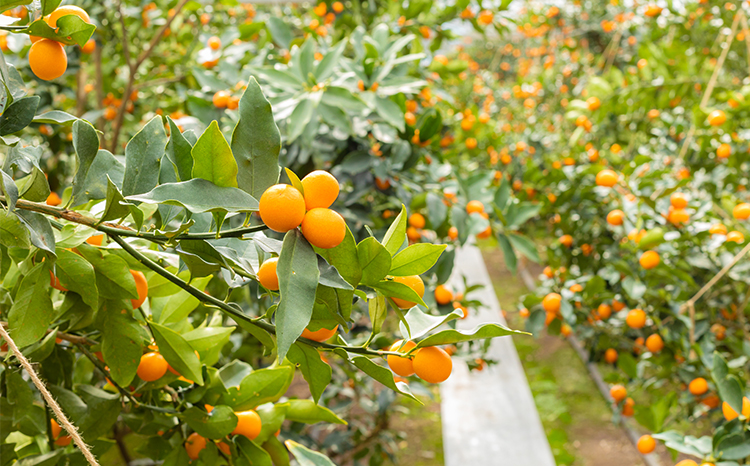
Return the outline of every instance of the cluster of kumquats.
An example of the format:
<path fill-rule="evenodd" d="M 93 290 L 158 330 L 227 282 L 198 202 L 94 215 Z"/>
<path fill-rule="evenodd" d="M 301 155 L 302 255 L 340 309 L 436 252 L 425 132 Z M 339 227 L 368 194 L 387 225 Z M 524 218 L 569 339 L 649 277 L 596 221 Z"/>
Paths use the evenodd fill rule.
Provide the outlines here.
<path fill-rule="evenodd" d="M 32 71 L 38 78 L 47 81 L 56 79 L 63 75 L 67 69 L 68 63 L 67 55 L 63 44 L 52 39 L 30 36 L 32 43 L 28 55 L 29 64 Z M 70 15 L 76 16 L 87 23 L 91 23 L 88 13 L 79 7 L 72 5 L 64 5 L 57 8 L 44 19 L 49 26 L 54 29 L 58 28 L 57 22 L 60 18 Z M 82 48 L 82 52 L 89 54 L 93 52 L 96 47 L 96 42 L 91 38 Z"/>

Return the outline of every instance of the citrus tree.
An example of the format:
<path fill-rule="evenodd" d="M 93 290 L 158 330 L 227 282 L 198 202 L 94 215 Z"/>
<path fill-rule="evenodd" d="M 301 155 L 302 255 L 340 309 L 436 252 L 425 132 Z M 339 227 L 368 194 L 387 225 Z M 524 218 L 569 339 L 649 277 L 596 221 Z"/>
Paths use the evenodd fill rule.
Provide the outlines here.
<path fill-rule="evenodd" d="M 188 96 L 187 108 L 165 97 L 167 104 L 191 113 L 167 116 L 151 99 L 140 108 L 140 92 L 132 98 L 143 63 L 183 61 L 157 51 L 180 42 L 198 25 L 208 27 L 214 19 L 193 2 L 149 6 L 133 16 L 124 2 L 83 9 L 48 0 L 40 5 L 9 1 L 2 6 L 19 20 L 4 28 L 12 58 L 0 62 L 5 91 L 0 125 L 4 146 L 0 254 L 2 335 L 6 354 L 0 375 L 3 459 L 34 464 L 91 463 L 115 450 L 128 462 L 131 458 L 126 439 L 138 436 L 138 454 L 165 464 L 290 464 L 289 452 L 302 464 L 334 464 L 320 450 L 326 448 L 343 460 L 369 458 L 370 465 L 383 461 L 384 446 L 356 447 L 368 431 L 345 429 L 340 443 L 354 452 L 334 448 L 304 424 L 348 422 L 331 410 L 352 396 L 345 384 L 362 385 L 367 397 L 392 400 L 394 394 L 415 398 L 407 382 L 440 383 L 451 375 L 453 345 L 517 333 L 498 324 L 487 324 L 465 332 L 450 327 L 468 311 L 446 286 L 453 260 L 441 238 L 464 240 L 488 227 L 484 205 L 476 198 L 482 185 L 455 171 L 425 144 L 446 130 L 439 112 L 426 110 L 415 124 L 407 96 L 425 95 L 415 57 L 403 50 L 415 37 L 392 38 L 381 29 L 356 32 L 369 44 L 364 54 L 343 38 L 316 61 L 311 39 L 291 45 L 289 60 L 327 80 L 317 91 L 309 90 L 302 74 L 298 96 L 286 105 L 266 61 L 274 49 L 270 34 L 252 64 L 219 60 L 220 75 L 196 72 L 174 88 Z M 95 64 L 123 76 L 86 92 L 86 53 L 97 57 Z M 248 77 L 231 97 L 210 91 L 218 79 L 227 80 L 247 64 Z M 102 93 L 105 85 L 125 87 L 109 106 L 87 111 L 86 95 Z M 71 103 L 67 59 L 78 65 L 77 112 L 56 110 L 55 102 Z M 399 184 L 373 189 L 369 168 L 389 175 L 403 169 Z M 363 147 L 375 148 L 371 137 L 382 137 L 384 153 L 355 165 Z M 152 38 L 129 42 L 133 22 L 140 22 Z M 339 146 L 337 160 L 322 159 L 322 144 Z M 285 38 L 285 23 L 269 20 L 267 28 Z M 253 22 L 237 26 L 250 38 L 261 31 Z M 289 390 L 297 372 L 307 383 L 306 390 Z M 383 75 L 380 89 L 374 88 L 373 71 Z M 279 168 L 280 156 L 298 172 Z M 275 66 L 276 76 L 298 77 Z M 388 208 L 371 208 L 375 196 Z M 209 39 L 207 48 L 217 52 L 216 39 Z M 119 135 L 133 134 L 123 147 Z M 320 6 L 311 14 L 327 16 Z M 103 41 L 119 33 L 121 41 Z M 410 214 L 400 199 L 409 199 Z"/>

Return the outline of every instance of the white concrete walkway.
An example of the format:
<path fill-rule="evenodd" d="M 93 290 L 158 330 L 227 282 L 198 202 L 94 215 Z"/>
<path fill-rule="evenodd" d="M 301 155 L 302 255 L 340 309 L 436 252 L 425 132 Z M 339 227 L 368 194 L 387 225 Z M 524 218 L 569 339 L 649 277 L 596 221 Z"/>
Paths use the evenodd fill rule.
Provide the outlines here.
<path fill-rule="evenodd" d="M 526 338 L 522 336 L 494 338 L 488 357 L 500 362 L 482 371 L 470 373 L 464 362 L 456 361 L 451 377 L 440 386 L 445 466 L 554 466 L 555 462 L 538 415 L 530 389 L 513 342 L 513 338 Z M 481 253 L 475 246 L 467 245 L 457 252 L 453 283 L 458 287 L 463 285 L 459 275 L 465 276 L 469 285 L 482 284 L 484 288 L 471 293 L 470 298 L 480 300 L 486 307 L 472 311 L 471 315 L 457 324 L 460 329 L 472 329 L 483 323 L 492 322 L 506 325 Z"/>

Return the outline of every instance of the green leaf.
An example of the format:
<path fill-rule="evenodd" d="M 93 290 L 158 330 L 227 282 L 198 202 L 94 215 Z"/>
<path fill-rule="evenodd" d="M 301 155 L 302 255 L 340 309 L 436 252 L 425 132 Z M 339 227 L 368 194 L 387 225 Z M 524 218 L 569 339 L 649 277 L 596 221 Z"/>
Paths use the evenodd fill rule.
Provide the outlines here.
<path fill-rule="evenodd" d="M 664 231 L 661 227 L 657 227 L 648 231 L 638 243 L 638 248 L 641 250 L 647 250 L 652 249 L 660 244 L 664 242 Z"/>
<path fill-rule="evenodd" d="M 30 270 L 23 278 L 13 304 L 8 312 L 9 333 L 19 347 L 23 347 L 39 341 L 45 334 L 54 316 L 54 311 L 48 291 L 50 284 L 49 270 L 44 263 L 39 263 Z"/>
<path fill-rule="evenodd" d="M 308 384 L 315 403 L 319 401 L 321 395 L 330 382 L 332 373 L 331 367 L 321 360 L 319 352 L 314 347 L 299 343 L 295 343 L 289 349 L 287 357 L 301 372 Z"/>
<path fill-rule="evenodd" d="M 55 124 L 64 126 L 68 126 L 79 120 L 78 118 L 72 115 L 62 111 L 56 110 L 52 110 L 39 115 L 35 116 L 32 122 L 42 124 Z"/>
<path fill-rule="evenodd" d="M 513 233 L 509 233 L 507 236 L 513 247 L 530 260 L 536 263 L 542 262 L 536 249 L 535 243 L 527 237 Z"/>
<path fill-rule="evenodd" d="M 437 245 L 429 243 L 417 243 L 406 248 L 394 256 L 391 264 L 391 268 L 388 274 L 395 276 L 403 276 L 420 275 L 426 272 L 436 263 L 440 256 L 447 246 L 445 245 Z"/>
<path fill-rule="evenodd" d="M 165 152 L 167 141 L 161 117 L 156 116 L 145 125 L 127 144 L 125 151 L 125 171 L 122 186 L 122 191 L 125 196 L 147 193 L 157 185 L 160 169 L 160 162 Z"/>
<path fill-rule="evenodd" d="M 406 240 L 407 220 L 406 208 L 402 203 L 402 207 L 401 211 L 395 219 L 387 231 L 382 241 L 382 243 L 390 254 L 393 257 L 399 250 Z"/>
<path fill-rule="evenodd" d="M 319 278 L 319 271 L 315 252 L 299 231 L 295 229 L 288 232 L 285 236 L 281 253 L 277 267 L 277 274 L 279 279 L 280 301 L 275 315 L 276 323 L 276 331 L 279 361 L 283 361 L 289 348 L 300 336 L 310 321 L 314 304 Z"/>
<path fill-rule="evenodd" d="M 140 219 L 137 223 L 142 223 L 143 213 L 133 204 L 125 202 L 121 192 L 107 175 L 107 191 L 105 209 L 101 217 L 101 222 L 123 218 L 132 213 L 136 217 L 140 212 Z"/>
<path fill-rule="evenodd" d="M 298 443 L 292 440 L 286 440 L 284 443 L 289 450 L 294 456 L 300 466 L 335 466 L 335 464 L 326 456 L 321 453 L 313 451 Z"/>
<path fill-rule="evenodd" d="M 76 390 L 87 407 L 86 411 L 79 417 L 72 421 L 78 428 L 83 438 L 88 442 L 92 442 L 96 439 L 110 432 L 120 413 L 122 404 L 119 395 L 108 392 L 89 385 L 81 384 L 76 387 Z"/>
<path fill-rule="evenodd" d="M 68 290 L 78 293 L 84 302 L 93 308 L 97 308 L 99 304 L 99 295 L 96 286 L 96 278 L 93 266 L 81 256 L 65 249 L 61 249 L 57 251 L 57 259 L 54 272 L 61 284 Z"/>
<path fill-rule="evenodd" d="M 42 19 L 37 20 L 29 24 L 27 28 L 11 31 L 15 33 L 21 33 L 51 39 L 66 45 L 77 45 L 81 47 L 90 39 L 96 29 L 93 24 L 87 23 L 75 15 L 67 15 L 57 19 L 57 30 L 52 28 Z"/>
<path fill-rule="evenodd" d="M 255 440 L 256 443 L 264 443 L 269 439 L 277 437 L 275 435 L 281 427 L 285 419 L 286 411 L 288 407 L 286 404 L 279 403 L 275 404 L 268 403 L 259 407 L 255 410 L 261 418 L 262 423 L 261 432 Z M 288 459 L 288 453 L 286 453 L 287 457 Z"/>
<path fill-rule="evenodd" d="M 375 285 L 372 285 L 373 288 L 381 292 L 386 296 L 392 298 L 399 298 L 411 302 L 425 306 L 427 306 L 424 302 L 421 296 L 420 296 L 411 288 L 403 283 L 397 282 L 392 279 L 385 279 L 387 280 L 382 280 Z"/>
<path fill-rule="evenodd" d="M 8 211 L 3 211 L 0 208 L 0 243 L 8 248 L 17 247 L 28 249 L 30 244 L 28 231 L 21 222 L 18 216 Z"/>
<path fill-rule="evenodd" d="M 314 400 L 294 399 L 281 404 L 287 406 L 286 413 L 286 419 L 296 422 L 311 424 L 322 422 L 347 425 L 346 421 L 342 419 L 329 409 L 323 406 L 318 405 Z"/>
<path fill-rule="evenodd" d="M 189 344 L 194 349 L 200 353 L 202 362 L 208 366 L 218 361 L 222 349 L 229 341 L 231 335 L 236 327 L 217 327 L 211 326 L 209 327 L 201 327 L 183 334 L 182 336 Z"/>
<path fill-rule="evenodd" d="M 646 285 L 638 279 L 631 276 L 628 276 L 623 280 L 622 285 L 624 290 L 631 299 L 636 300 L 640 300 L 643 296 L 647 290 Z"/>
<path fill-rule="evenodd" d="M 280 170 L 278 163 L 278 158 L 281 147 L 280 133 L 273 117 L 271 106 L 254 77 L 250 77 L 247 88 L 239 101 L 239 119 L 232 133 L 231 142 L 231 149 L 239 169 L 237 177 L 238 187 L 258 199 L 267 188 L 277 183 L 279 178 Z M 276 18 L 272 17 L 269 22 L 273 22 Z"/>
<path fill-rule="evenodd" d="M 250 409 L 254 408 L 262 404 L 276 401 L 285 394 L 293 379 L 294 373 L 294 369 L 289 366 L 277 366 L 279 367 L 262 369 L 255 371 L 245 377 L 242 381 L 239 387 L 230 387 L 222 397 L 222 403 L 230 406 L 236 411 Z"/>
<path fill-rule="evenodd" d="M 375 380 L 394 391 L 413 399 L 421 404 L 421 403 L 411 392 L 408 385 L 403 382 L 395 382 L 393 373 L 388 369 L 375 363 L 365 356 L 354 356 L 351 360 L 354 365 Z"/>
<path fill-rule="evenodd" d="M 54 233 L 48 219 L 43 215 L 34 212 L 18 209 L 17 215 L 29 232 L 29 241 L 36 247 L 45 250 L 54 255 L 56 251 Z"/>
<path fill-rule="evenodd" d="M 0 117 L 0 136 L 5 136 L 20 131 L 28 126 L 32 122 L 40 101 L 40 96 L 30 96 L 15 100 L 5 109 Z"/>
<path fill-rule="evenodd" d="M 275 16 L 270 16 L 267 21 L 266 25 L 275 43 L 285 49 L 290 49 L 292 38 L 292 32 L 290 28 L 283 19 Z"/>
<path fill-rule="evenodd" d="M 506 214 L 506 226 L 510 229 L 515 230 L 521 227 L 525 222 L 538 214 L 541 208 L 541 204 L 521 203 L 516 204 L 511 204 Z"/>
<path fill-rule="evenodd" d="M 387 307 L 385 297 L 379 293 L 376 297 L 368 300 L 368 309 L 373 335 L 379 334 L 387 316 Z"/>
<path fill-rule="evenodd" d="M 32 168 L 32 174 L 18 181 L 18 186 L 20 190 L 20 197 L 29 200 L 37 202 L 45 202 L 50 193 L 50 190 L 48 182 L 45 175 L 40 168 L 36 166 Z"/>
<path fill-rule="evenodd" d="M 160 352 L 174 370 L 184 377 L 200 385 L 203 385 L 203 378 L 202 374 L 201 363 L 190 344 L 178 333 L 171 329 L 151 321 L 148 323 Z"/>
<path fill-rule="evenodd" d="M 373 286 L 379 283 L 388 273 L 391 268 L 391 255 L 387 249 L 373 237 L 368 237 L 361 241 L 357 246 L 357 255 L 362 274 L 360 282 L 366 285 Z"/>
<path fill-rule="evenodd" d="M 132 299 L 137 299 L 138 295 L 134 279 L 131 273 L 127 263 L 123 258 L 113 254 L 109 254 L 103 255 L 101 251 L 89 246 L 81 245 L 78 249 L 82 254 L 94 267 L 96 274 L 96 282 L 100 296 L 113 299 L 125 298 Z"/>
<path fill-rule="evenodd" d="M 129 196 L 125 199 L 152 204 L 163 204 L 181 206 L 194 213 L 213 212 L 253 212 L 258 210 L 258 201 L 247 193 L 239 189 L 231 187 L 220 187 L 209 181 L 199 178 L 195 178 L 188 181 L 162 184 L 143 194 Z"/>
<path fill-rule="evenodd" d="M 317 82 L 325 81 L 329 77 L 330 77 L 338 65 L 340 59 L 348 42 L 347 38 L 343 38 L 325 54 L 323 58 L 316 67 L 314 73 Z"/>
<path fill-rule="evenodd" d="M 377 113 L 387 122 L 402 132 L 405 131 L 404 113 L 398 105 L 386 97 L 376 96 L 375 101 L 375 108 Z"/>
<path fill-rule="evenodd" d="M 517 269 L 517 258 L 514 251 L 509 239 L 505 234 L 500 234 L 496 237 L 498 238 L 498 243 L 503 251 L 503 255 L 505 262 L 507 268 L 513 273 L 515 273 Z"/>
<path fill-rule="evenodd" d="M 218 405 L 209 413 L 195 406 L 192 407 L 183 412 L 180 418 L 186 422 L 193 430 L 203 437 L 215 440 L 219 440 L 230 434 L 236 428 L 238 423 L 238 419 L 231 407 L 224 405 Z"/>
<path fill-rule="evenodd" d="M 406 340 L 410 340 L 419 338 L 436 328 L 448 322 L 461 318 L 462 314 L 460 310 L 455 310 L 446 315 L 435 316 L 424 313 L 418 307 L 413 307 L 406 314 L 405 319 L 408 324 L 408 329 L 402 321 L 400 324 L 400 331 Z"/>
<path fill-rule="evenodd" d="M 289 119 L 287 129 L 287 142 L 290 143 L 294 141 L 304 132 L 305 128 L 312 118 L 316 105 L 314 101 L 310 98 L 304 98 L 294 109 Z"/>
<path fill-rule="evenodd" d="M 0 189 L 5 197 L 6 201 L 8 207 L 11 212 L 15 211 L 16 207 L 15 207 L 19 197 L 19 193 L 18 188 L 14 181 L 12 177 L 4 171 L 0 170 Z"/>
<path fill-rule="evenodd" d="M 199 138 L 193 147 L 191 153 L 193 160 L 192 178 L 200 178 L 207 180 L 220 187 L 237 187 L 238 166 L 232 154 L 232 150 L 218 126 L 218 122 L 214 120 Z"/>
<path fill-rule="evenodd" d="M 723 460 L 738 460 L 750 457 L 750 439 L 741 434 L 731 434 L 721 439 L 716 447 L 714 456 Z"/>
<path fill-rule="evenodd" d="M 328 264 L 336 268 L 338 272 L 352 287 L 356 287 L 360 282 L 362 274 L 357 254 L 357 247 L 352 233 L 348 226 L 344 239 L 339 245 L 334 248 L 326 249 L 315 248 L 316 253 L 324 258 Z"/>
<path fill-rule="evenodd" d="M 87 196 L 82 198 L 82 194 L 87 190 L 86 181 L 88 174 L 93 162 L 99 151 L 99 139 L 96 131 L 92 125 L 83 120 L 76 120 L 72 127 L 73 146 L 76 154 L 77 164 L 77 169 L 73 183 L 72 197 L 73 201 L 72 205 L 75 206 L 86 203 L 88 200 Z"/>
<path fill-rule="evenodd" d="M 424 339 L 417 344 L 418 348 L 430 346 L 453 344 L 465 341 L 469 341 L 511 335 L 530 335 L 529 333 L 516 330 L 512 330 L 502 325 L 494 323 L 480 325 L 471 331 L 457 330 L 450 329 L 439 332 Z"/>
<path fill-rule="evenodd" d="M 234 441 L 243 457 L 252 466 L 274 466 L 271 459 L 270 455 L 263 449 L 254 442 L 243 436 L 237 436 Z"/>
<path fill-rule="evenodd" d="M 123 182 L 125 167 L 109 152 L 105 150 L 99 150 L 88 172 L 84 185 L 87 188 L 79 194 L 78 202 L 87 202 L 91 200 L 105 199 L 107 197 L 109 180 L 118 188 L 122 186 Z"/>
<path fill-rule="evenodd" d="M 167 145 L 165 154 L 173 166 L 179 181 L 186 181 L 192 179 L 193 163 L 193 158 L 192 153 L 193 146 L 180 131 L 178 127 L 170 117 L 166 117 L 170 128 L 170 137 Z"/>
<path fill-rule="evenodd" d="M 631 379 L 637 379 L 637 363 L 635 359 L 631 354 L 626 352 L 622 352 L 618 358 L 617 363 L 618 367 Z"/>
<path fill-rule="evenodd" d="M 262 448 L 271 456 L 274 466 L 290 466 L 289 454 L 286 448 L 277 437 L 271 436 L 262 444 Z"/>
<path fill-rule="evenodd" d="M 339 273 L 337 269 L 329 264 L 327 262 L 322 256 L 318 255 L 318 268 L 320 273 L 319 282 L 321 285 L 342 290 L 353 290 L 353 286 L 346 281 Z"/>
<path fill-rule="evenodd" d="M 102 338 L 101 345 L 103 357 L 109 368 L 112 379 L 121 386 L 128 386 L 135 377 L 142 353 L 141 327 L 130 315 L 108 305 L 100 309 Z"/>
<path fill-rule="evenodd" d="M 182 321 L 200 304 L 200 300 L 184 290 L 180 290 L 167 299 L 163 309 L 159 315 L 158 322 L 162 324 L 169 323 L 176 323 Z M 212 277 L 208 276 L 194 279 L 190 281 L 192 286 L 200 290 L 204 290 L 208 284 Z M 187 334 L 183 335 L 187 340 Z"/>
<path fill-rule="evenodd" d="M 248 364 L 242 361 L 236 359 L 231 362 L 220 369 L 217 373 L 219 379 L 224 388 L 235 387 L 239 387 L 243 379 L 253 371 L 252 367 Z"/>

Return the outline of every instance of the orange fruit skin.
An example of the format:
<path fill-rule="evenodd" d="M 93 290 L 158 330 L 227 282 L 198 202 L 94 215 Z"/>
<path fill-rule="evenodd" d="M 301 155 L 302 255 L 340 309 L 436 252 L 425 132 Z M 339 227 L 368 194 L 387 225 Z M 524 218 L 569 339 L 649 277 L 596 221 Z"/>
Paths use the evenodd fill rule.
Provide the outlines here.
<path fill-rule="evenodd" d="M 596 174 L 596 183 L 598 186 L 611 187 L 615 185 L 618 180 L 618 176 L 615 172 L 611 170 L 605 169 Z"/>
<path fill-rule="evenodd" d="M 467 213 L 471 214 L 472 213 L 481 213 L 485 211 L 485 207 L 484 207 L 483 203 L 477 200 L 472 200 L 467 203 L 466 209 Z"/>
<path fill-rule="evenodd" d="M 729 144 L 723 143 L 717 148 L 716 153 L 717 157 L 721 159 L 726 159 L 727 157 L 728 159 L 731 154 L 731 147 Z"/>
<path fill-rule="evenodd" d="M 63 286 L 58 278 L 54 274 L 51 270 L 49 271 L 50 277 L 50 285 L 51 287 L 60 291 L 65 292 L 69 291 L 68 289 Z"/>
<path fill-rule="evenodd" d="M 262 221 L 271 229 L 278 232 L 284 233 L 299 226 L 305 217 L 305 202 L 303 196 L 297 189 L 292 186 L 283 184 L 278 184 L 268 188 L 261 197 L 259 204 L 259 211 Z"/>
<path fill-rule="evenodd" d="M 234 430 L 230 433 L 237 435 L 243 435 L 250 440 L 255 439 L 260 434 L 262 423 L 260 416 L 253 410 L 247 410 L 249 411 L 234 412 L 238 419 L 238 423 Z"/>
<path fill-rule="evenodd" d="M 208 39 L 207 44 L 212 50 L 217 50 L 221 48 L 221 42 L 220 38 L 216 36 L 213 36 Z"/>
<path fill-rule="evenodd" d="M 733 215 L 736 219 L 741 220 L 747 220 L 750 216 L 750 203 L 742 203 L 735 206 L 733 210 Z"/>
<path fill-rule="evenodd" d="M 85 54 L 90 54 L 94 52 L 96 48 L 96 41 L 93 39 L 88 40 L 81 49 L 81 51 Z"/>
<path fill-rule="evenodd" d="M 79 7 L 71 5 L 65 5 L 59 7 L 49 14 L 45 20 L 49 26 L 53 29 L 57 27 L 57 20 L 62 17 L 68 15 L 73 15 L 77 16 L 85 22 L 90 23 L 90 18 L 87 12 Z"/>
<path fill-rule="evenodd" d="M 677 225 L 679 224 L 688 222 L 690 218 L 689 214 L 685 210 L 680 208 L 681 209 L 675 209 L 671 211 L 668 215 L 668 221 L 673 224 Z"/>
<path fill-rule="evenodd" d="M 646 314 L 643 310 L 639 309 L 633 309 L 628 312 L 626 319 L 626 322 L 629 327 L 635 329 L 640 329 L 644 327 L 646 323 Z"/>
<path fill-rule="evenodd" d="M 416 275 L 411 276 L 399 277 L 393 277 L 393 281 L 407 285 L 421 297 L 424 297 L 425 289 L 424 283 L 420 276 Z M 408 309 L 416 305 L 417 303 L 398 298 L 392 298 L 395 304 L 401 309 Z"/>
<path fill-rule="evenodd" d="M 138 308 L 146 301 L 148 293 L 148 284 L 146 280 L 145 276 L 142 272 L 138 271 L 130 270 L 131 273 L 135 281 L 138 294 L 138 299 L 131 299 L 131 303 L 134 309 Z"/>
<path fill-rule="evenodd" d="M 311 210 L 315 208 L 326 208 L 330 207 L 339 195 L 340 187 L 338 182 L 334 176 L 327 172 L 322 170 L 317 170 L 310 173 L 301 180 L 304 191 L 304 197 L 307 210 Z"/>
<path fill-rule="evenodd" d="M 409 217 L 408 221 L 409 225 L 415 228 L 420 229 L 425 227 L 426 223 L 426 221 L 423 215 L 419 213 L 414 213 Z"/>
<path fill-rule="evenodd" d="M 709 230 L 709 233 L 713 235 L 715 234 L 726 235 L 727 233 L 727 227 L 724 225 L 719 223 L 711 226 Z"/>
<path fill-rule="evenodd" d="M 744 241 L 744 236 L 741 232 L 737 231 L 732 231 L 728 233 L 727 234 L 726 241 L 729 242 L 743 243 Z"/>
<path fill-rule="evenodd" d="M 714 110 L 708 115 L 707 119 L 708 123 L 712 126 L 719 126 L 725 123 L 727 118 L 725 113 L 721 110 Z"/>
<path fill-rule="evenodd" d="M 63 202 L 62 201 L 58 194 L 52 191 L 46 200 L 46 204 L 48 205 L 55 206 L 59 205 Z"/>
<path fill-rule="evenodd" d="M 622 385 L 618 385 L 611 386 L 610 392 L 610 396 L 618 403 L 624 400 L 627 396 L 627 392 L 626 388 Z"/>
<path fill-rule="evenodd" d="M 60 434 L 62 430 L 61 426 L 59 424 L 55 419 L 51 419 L 50 421 L 51 425 L 51 431 L 53 439 L 57 439 L 57 438 Z"/>
<path fill-rule="evenodd" d="M 103 233 L 99 235 L 95 235 L 90 237 L 86 239 L 86 243 L 93 246 L 101 246 L 103 243 L 104 237 Z"/>
<path fill-rule="evenodd" d="M 611 225 L 615 226 L 619 226 L 623 224 L 625 214 L 622 210 L 617 209 L 608 213 L 607 218 L 607 222 Z"/>
<path fill-rule="evenodd" d="M 451 226 L 448 231 L 448 235 L 449 239 L 454 240 L 456 240 L 458 237 L 458 230 L 455 226 Z"/>
<path fill-rule="evenodd" d="M 320 342 L 326 341 L 335 335 L 338 329 L 338 325 L 331 329 L 327 329 L 323 328 L 316 331 L 312 331 L 305 329 L 301 335 L 301 337 Z"/>
<path fill-rule="evenodd" d="M 689 383 L 688 388 L 691 394 L 695 396 L 699 396 L 705 394 L 708 390 L 708 385 L 706 379 L 701 377 L 699 377 L 694 379 Z"/>
<path fill-rule="evenodd" d="M 559 238 L 559 242 L 564 246 L 567 247 L 571 247 L 573 243 L 573 239 L 571 235 L 564 235 Z"/>
<path fill-rule="evenodd" d="M 187 439 L 185 443 L 185 448 L 189 458 L 192 460 L 195 460 L 199 458 L 200 451 L 206 448 L 207 442 L 205 438 L 194 432 Z"/>
<path fill-rule="evenodd" d="M 654 268 L 659 265 L 660 261 L 659 255 L 656 251 L 650 250 L 651 251 L 646 251 L 640 256 L 639 261 L 640 265 L 645 269 L 649 270 Z"/>
<path fill-rule="evenodd" d="M 227 443 L 223 442 L 218 442 L 217 445 L 218 449 L 223 453 L 228 456 L 231 456 L 231 452 L 230 447 Z"/>
<path fill-rule="evenodd" d="M 486 229 L 476 235 L 476 238 L 481 239 L 486 239 L 490 237 L 492 233 L 492 229 L 489 225 Z"/>
<path fill-rule="evenodd" d="M 542 302 L 542 306 L 545 311 L 549 313 L 555 313 L 559 312 L 561 305 L 561 301 L 562 297 L 557 293 L 549 293 L 543 298 Z"/>
<path fill-rule="evenodd" d="M 408 239 L 412 242 L 416 242 L 420 240 L 421 238 L 421 231 L 416 228 L 412 227 L 408 227 L 407 230 L 407 235 Z"/>
<path fill-rule="evenodd" d="M 158 380 L 166 374 L 169 365 L 162 355 L 157 352 L 151 352 L 143 355 L 141 357 L 137 372 L 138 377 L 147 382 L 152 382 Z"/>
<path fill-rule="evenodd" d="M 647 348 L 650 352 L 655 354 L 660 352 L 663 349 L 664 345 L 663 339 L 657 334 L 652 334 L 647 338 L 645 343 Z"/>
<path fill-rule="evenodd" d="M 611 315 L 611 313 L 612 309 L 610 305 L 605 303 L 602 303 L 597 307 L 596 314 L 601 320 L 608 319 Z"/>
<path fill-rule="evenodd" d="M 387 360 L 388 365 L 394 373 L 402 377 L 408 377 L 414 375 L 413 361 L 409 358 L 392 355 L 388 355 L 386 360 Z M 398 340 L 391 346 L 389 350 L 404 353 L 406 353 L 417 345 L 413 341 L 409 341 L 401 348 L 403 340 Z"/>
<path fill-rule="evenodd" d="M 279 283 L 277 273 L 278 258 L 275 257 L 265 260 L 262 265 L 259 267 L 257 275 L 259 281 L 262 286 L 269 290 L 276 291 L 279 289 Z"/>
<path fill-rule="evenodd" d="M 444 285 L 440 285 L 436 287 L 434 294 L 436 302 L 440 305 L 445 305 L 453 301 L 453 292 Z"/>
<path fill-rule="evenodd" d="M 576 283 L 576 284 L 571 285 L 569 289 L 570 291 L 575 293 L 582 292 L 583 290 L 583 286 L 580 284 Z"/>
<path fill-rule="evenodd" d="M 417 351 L 413 360 L 413 365 L 416 375 L 423 380 L 429 383 L 441 383 L 448 379 L 452 371 L 452 360 L 446 351 L 438 347 L 425 347 Z"/>
<path fill-rule="evenodd" d="M 323 208 L 314 208 L 306 213 L 301 224 L 301 230 L 308 242 L 317 247 L 324 249 L 330 249 L 339 245 L 343 240 L 346 235 L 346 224 L 342 216 L 331 209 Z"/>
<path fill-rule="evenodd" d="M 608 364 L 613 364 L 617 361 L 618 357 L 618 354 L 616 350 L 612 348 L 610 348 L 605 351 L 605 357 L 604 355 L 605 362 L 610 363 Z"/>
<path fill-rule="evenodd" d="M 62 435 L 56 439 L 54 443 L 58 446 L 67 446 L 71 443 L 72 439 L 71 436 L 67 435 Z"/>
<path fill-rule="evenodd" d="M 645 435 L 640 437 L 637 443 L 637 449 L 643 454 L 648 454 L 654 451 L 656 447 L 656 442 L 653 437 L 649 435 Z"/>
<path fill-rule="evenodd" d="M 670 197 L 670 205 L 676 209 L 685 209 L 688 205 L 688 200 L 685 195 L 681 193 L 675 192 Z"/>
<path fill-rule="evenodd" d="M 547 278 L 553 278 L 554 274 L 554 273 L 553 269 L 549 266 L 546 266 L 543 270 L 542 274 L 543 273 Z"/>
<path fill-rule="evenodd" d="M 33 73 L 40 79 L 48 81 L 56 79 L 63 75 L 67 68 L 67 55 L 62 45 L 55 41 L 48 39 L 42 39 L 32 44 L 28 56 L 29 64 Z"/>
<path fill-rule="evenodd" d="M 230 97 L 229 93 L 225 91 L 219 91 L 213 95 L 212 102 L 216 108 L 227 108 Z"/>
<path fill-rule="evenodd" d="M 727 421 L 731 421 L 740 416 L 727 402 L 722 402 L 722 411 L 724 416 Z M 743 397 L 742 410 L 742 415 L 747 418 L 750 418 L 750 399 L 747 397 Z"/>

